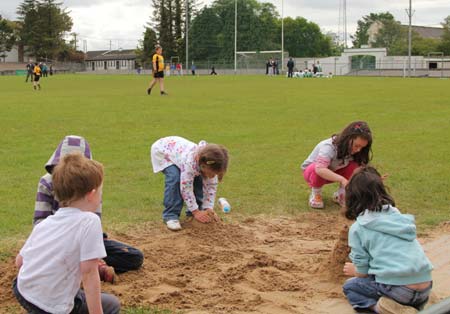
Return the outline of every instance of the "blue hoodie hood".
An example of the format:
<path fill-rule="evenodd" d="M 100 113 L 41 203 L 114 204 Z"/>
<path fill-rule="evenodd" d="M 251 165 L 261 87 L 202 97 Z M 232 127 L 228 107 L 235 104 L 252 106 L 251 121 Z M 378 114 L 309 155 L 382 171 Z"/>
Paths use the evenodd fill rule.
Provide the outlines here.
<path fill-rule="evenodd" d="M 396 208 L 389 205 L 384 205 L 382 211 L 383 212 L 375 212 L 366 210 L 363 215 L 359 216 L 357 220 L 359 224 L 367 229 L 387 234 L 408 241 L 414 241 L 416 238 L 416 229 L 414 216 L 407 214 L 401 214 Z"/>

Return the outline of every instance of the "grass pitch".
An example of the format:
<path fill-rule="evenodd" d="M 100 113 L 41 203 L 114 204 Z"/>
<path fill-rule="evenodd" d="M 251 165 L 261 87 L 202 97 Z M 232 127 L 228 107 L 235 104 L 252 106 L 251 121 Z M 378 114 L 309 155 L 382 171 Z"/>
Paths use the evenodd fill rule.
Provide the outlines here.
<path fill-rule="evenodd" d="M 44 165 L 62 138 L 69 133 L 84 136 L 90 144 L 95 158 L 104 164 L 106 172 L 103 201 L 103 218 L 105 229 L 118 228 L 123 230 L 142 221 L 159 220 L 162 211 L 163 175 L 152 173 L 149 154 L 150 145 L 161 136 L 178 135 L 197 142 L 203 139 L 227 146 L 231 156 L 229 171 L 219 186 L 218 196 L 228 197 L 234 211 L 243 214 L 293 215 L 308 210 L 307 201 L 309 191 L 301 175 L 300 165 L 317 143 L 342 129 L 349 122 L 359 119 L 367 120 L 374 134 L 373 163 L 381 172 L 390 174 L 387 184 L 400 210 L 416 215 L 420 224 L 433 224 L 449 218 L 449 188 L 450 80 L 433 79 L 368 78 L 292 79 L 259 76 L 170 77 L 165 80 L 169 97 L 160 97 L 157 87 L 149 97 L 146 93 L 149 77 L 144 75 L 126 76 L 62 75 L 42 79 L 42 91 L 36 91 L 21 77 L 0 77 L 0 122 L 2 134 L 0 138 L 0 246 L 3 252 L 17 239 L 24 239 L 30 231 L 38 179 L 45 173 Z M 327 210 L 338 210 L 331 202 L 332 187 L 328 187 L 325 196 Z"/>

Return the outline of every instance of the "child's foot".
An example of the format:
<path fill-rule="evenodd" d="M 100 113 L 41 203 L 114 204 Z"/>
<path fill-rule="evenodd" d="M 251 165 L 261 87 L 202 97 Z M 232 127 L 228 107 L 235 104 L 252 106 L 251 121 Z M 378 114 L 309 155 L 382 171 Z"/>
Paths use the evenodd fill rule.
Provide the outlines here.
<path fill-rule="evenodd" d="M 345 194 L 341 193 L 338 191 L 337 191 L 333 193 L 333 202 L 334 202 L 342 207 L 344 207 L 345 203 Z"/>
<path fill-rule="evenodd" d="M 310 207 L 317 209 L 323 209 L 324 207 L 324 205 L 321 194 L 312 192 L 309 199 L 309 203 Z"/>
<path fill-rule="evenodd" d="M 101 281 L 108 282 L 112 284 L 114 283 L 115 279 L 115 272 L 113 267 L 109 266 L 102 260 L 99 262 L 98 269 Z"/>
<path fill-rule="evenodd" d="M 381 297 L 378 302 L 377 304 L 378 312 L 380 314 L 415 314 L 419 312 L 414 308 L 414 307 L 402 305 L 403 304 L 398 303 L 392 299 L 385 297 Z"/>
<path fill-rule="evenodd" d="M 150 95 L 151 94 L 151 90 L 153 89 L 149 88 L 147 90 L 147 94 Z"/>
<path fill-rule="evenodd" d="M 178 231 L 182 229 L 181 225 L 180 224 L 179 220 L 168 220 L 166 223 L 167 228 L 172 231 Z"/>
<path fill-rule="evenodd" d="M 161 94 L 160 92 L 161 96 L 168 96 L 168 94 L 166 92 L 162 91 L 161 90 Z"/>

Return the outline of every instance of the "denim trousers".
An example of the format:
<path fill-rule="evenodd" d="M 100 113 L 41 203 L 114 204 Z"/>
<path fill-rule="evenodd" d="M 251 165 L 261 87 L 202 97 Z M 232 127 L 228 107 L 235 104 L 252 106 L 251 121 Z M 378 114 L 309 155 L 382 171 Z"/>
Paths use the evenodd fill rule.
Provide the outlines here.
<path fill-rule="evenodd" d="M 144 257 L 142 252 L 139 250 L 126 244 L 113 240 L 104 237 L 104 242 L 105 248 L 107 255 L 104 259 L 107 265 L 112 266 L 116 273 L 123 273 L 132 270 L 136 270 L 140 268 L 143 262 Z"/>
<path fill-rule="evenodd" d="M 162 171 L 165 176 L 164 201 L 164 210 L 162 216 L 163 220 L 166 222 L 169 220 L 178 220 L 181 214 L 182 209 L 184 201 L 181 194 L 180 185 L 180 170 L 176 165 L 171 165 Z M 201 209 L 203 197 L 203 182 L 201 176 L 194 177 L 193 190 L 195 196 L 198 207 Z M 189 216 L 192 214 L 188 211 L 185 215 Z"/>
<path fill-rule="evenodd" d="M 421 310 L 427 302 L 431 291 L 431 287 L 421 291 L 417 291 L 404 286 L 381 284 L 383 283 L 377 283 L 374 276 L 371 276 L 363 278 L 354 277 L 349 279 L 344 283 L 343 290 L 349 302 L 353 307 L 355 309 L 365 309 L 369 308 L 377 303 L 380 297 L 385 296 L 401 304 L 414 307 L 418 310 Z"/>
<path fill-rule="evenodd" d="M 120 301 L 114 296 L 110 294 L 101 293 L 101 301 L 104 314 L 120 314 Z M 33 304 L 29 302 L 22 296 L 18 290 L 17 285 L 17 277 L 13 282 L 13 292 L 20 305 L 30 314 L 52 314 L 47 312 L 46 312 Z M 81 288 L 76 295 L 74 299 L 74 306 L 70 314 L 89 314 L 86 298 L 84 291 Z M 42 288 L 45 289 L 45 287 Z"/>

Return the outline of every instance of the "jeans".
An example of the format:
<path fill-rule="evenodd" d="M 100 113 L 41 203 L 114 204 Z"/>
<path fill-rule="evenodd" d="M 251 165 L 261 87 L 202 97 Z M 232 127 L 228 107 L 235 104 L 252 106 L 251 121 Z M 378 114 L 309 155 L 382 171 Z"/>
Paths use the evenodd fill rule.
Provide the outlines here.
<path fill-rule="evenodd" d="M 164 210 L 162 216 L 163 220 L 166 222 L 169 220 L 179 220 L 183 206 L 184 201 L 181 194 L 180 185 L 180 170 L 176 165 L 171 165 L 162 171 L 165 176 L 164 203 Z M 203 197 L 203 183 L 201 175 L 194 178 L 193 190 L 199 209 L 201 209 Z M 185 212 L 187 216 L 193 215 L 189 212 Z"/>
<path fill-rule="evenodd" d="M 101 301 L 104 314 L 120 314 L 120 301 L 114 296 L 110 294 L 101 293 Z M 29 302 L 22 296 L 18 290 L 17 285 L 17 277 L 13 282 L 13 292 L 20 305 L 30 314 L 52 314 L 42 310 L 33 304 Z M 74 306 L 70 314 L 89 314 L 87 304 L 86 297 L 84 291 L 80 289 L 74 299 Z"/>
<path fill-rule="evenodd" d="M 116 273 L 123 273 L 132 270 L 136 270 L 140 268 L 143 262 L 144 257 L 142 252 L 139 250 L 126 244 L 116 241 L 105 238 L 104 241 L 105 248 L 107 255 L 104 259 L 107 265 L 112 266 Z"/>
<path fill-rule="evenodd" d="M 353 307 L 355 309 L 365 309 L 369 308 L 377 303 L 380 297 L 385 296 L 401 304 L 411 306 L 419 310 L 421 310 L 427 302 L 431 290 L 431 286 L 421 291 L 413 290 L 405 286 L 388 285 L 375 282 L 375 276 L 371 276 L 363 278 L 354 277 L 349 279 L 344 283 L 343 290 L 349 302 Z"/>

